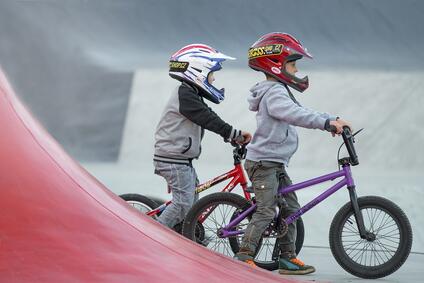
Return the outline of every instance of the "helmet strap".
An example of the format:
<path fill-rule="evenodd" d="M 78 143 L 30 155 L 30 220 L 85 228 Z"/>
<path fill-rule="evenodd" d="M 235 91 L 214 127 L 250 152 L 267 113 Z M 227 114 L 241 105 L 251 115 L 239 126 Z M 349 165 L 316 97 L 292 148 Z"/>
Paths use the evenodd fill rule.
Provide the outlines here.
<path fill-rule="evenodd" d="M 296 104 L 301 107 L 301 104 L 297 101 L 287 85 L 285 83 L 284 85 L 285 87 L 288 92 L 289 96 L 295 104 Z"/>

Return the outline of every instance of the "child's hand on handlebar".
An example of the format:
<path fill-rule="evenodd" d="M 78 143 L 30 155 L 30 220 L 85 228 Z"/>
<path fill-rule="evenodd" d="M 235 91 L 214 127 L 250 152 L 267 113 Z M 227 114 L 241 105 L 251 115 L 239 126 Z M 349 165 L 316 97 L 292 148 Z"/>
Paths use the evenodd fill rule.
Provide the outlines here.
<path fill-rule="evenodd" d="M 252 136 L 249 132 L 241 131 L 240 131 L 239 135 L 234 138 L 233 142 L 235 142 L 240 145 L 246 144 L 250 142 L 252 138 Z"/>
<path fill-rule="evenodd" d="M 244 140 L 243 144 L 246 144 L 250 142 L 252 138 L 252 136 L 249 132 L 245 132 L 243 130 L 241 134 L 244 138 Z"/>
<path fill-rule="evenodd" d="M 353 132 L 353 129 L 350 123 L 344 120 L 339 118 L 340 119 L 337 119 L 338 122 L 342 124 L 342 128 L 345 126 L 349 127 L 350 131 Z"/>
<path fill-rule="evenodd" d="M 352 132 L 352 128 L 350 124 L 346 121 L 339 118 L 336 119 L 338 120 L 330 121 L 329 124 L 331 128 L 331 131 L 333 138 L 336 134 L 339 135 L 343 132 L 343 127 L 346 126 L 350 128 Z"/>

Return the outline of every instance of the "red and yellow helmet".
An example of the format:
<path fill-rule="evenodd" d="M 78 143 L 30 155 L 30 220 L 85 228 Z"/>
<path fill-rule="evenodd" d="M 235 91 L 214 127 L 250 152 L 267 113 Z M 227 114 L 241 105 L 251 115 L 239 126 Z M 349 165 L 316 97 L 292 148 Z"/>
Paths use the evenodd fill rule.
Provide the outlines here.
<path fill-rule="evenodd" d="M 279 81 L 301 92 L 307 89 L 309 85 L 308 77 L 299 78 L 286 72 L 285 65 L 288 62 L 298 60 L 304 57 L 312 58 L 312 56 L 302 45 L 297 39 L 290 35 L 285 33 L 276 32 L 274 33 L 270 33 L 263 36 L 253 44 L 249 50 L 248 57 L 248 63 L 251 68 L 258 71 L 261 71 L 273 77 Z"/>

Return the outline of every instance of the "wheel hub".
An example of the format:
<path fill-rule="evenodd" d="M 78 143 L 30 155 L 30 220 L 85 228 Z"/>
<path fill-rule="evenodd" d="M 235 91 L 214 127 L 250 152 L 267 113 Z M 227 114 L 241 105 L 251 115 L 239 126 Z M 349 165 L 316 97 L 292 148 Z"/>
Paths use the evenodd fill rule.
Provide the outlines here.
<path fill-rule="evenodd" d="M 367 232 L 365 236 L 365 239 L 368 241 L 372 242 L 376 240 L 376 236 L 375 234 L 371 232 Z"/>

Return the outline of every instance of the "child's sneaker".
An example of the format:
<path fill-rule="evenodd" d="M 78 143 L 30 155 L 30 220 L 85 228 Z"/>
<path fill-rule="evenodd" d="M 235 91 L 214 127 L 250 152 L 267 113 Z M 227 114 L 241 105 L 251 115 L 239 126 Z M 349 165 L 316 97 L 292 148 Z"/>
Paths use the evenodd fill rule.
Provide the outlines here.
<path fill-rule="evenodd" d="M 299 259 L 294 256 L 288 258 L 284 257 L 281 257 L 279 261 L 279 272 L 280 274 L 291 275 L 302 275 L 311 273 L 315 272 L 315 268 L 312 266 L 306 265 Z"/>
<path fill-rule="evenodd" d="M 240 251 L 236 254 L 235 254 L 234 258 L 238 260 L 246 263 L 253 267 L 257 267 L 255 263 L 254 262 L 253 258 L 249 253 L 248 251 L 243 251 L 241 248 Z"/>
<path fill-rule="evenodd" d="M 250 259 L 243 261 L 252 267 L 255 267 L 256 269 L 257 266 L 254 261 L 255 260 Z"/>

